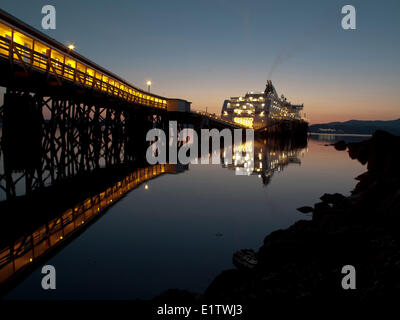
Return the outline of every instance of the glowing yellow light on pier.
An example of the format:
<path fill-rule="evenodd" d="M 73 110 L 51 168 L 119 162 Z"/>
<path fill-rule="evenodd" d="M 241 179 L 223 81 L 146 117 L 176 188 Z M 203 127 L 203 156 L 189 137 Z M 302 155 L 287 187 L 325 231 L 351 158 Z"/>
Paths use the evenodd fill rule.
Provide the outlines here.
<path fill-rule="evenodd" d="M 70 50 L 74 50 L 75 48 L 76 47 L 72 44 L 71 44 L 67 46 Z"/>
<path fill-rule="evenodd" d="M 145 190 L 148 190 L 149 188 L 147 184 L 145 186 Z"/>

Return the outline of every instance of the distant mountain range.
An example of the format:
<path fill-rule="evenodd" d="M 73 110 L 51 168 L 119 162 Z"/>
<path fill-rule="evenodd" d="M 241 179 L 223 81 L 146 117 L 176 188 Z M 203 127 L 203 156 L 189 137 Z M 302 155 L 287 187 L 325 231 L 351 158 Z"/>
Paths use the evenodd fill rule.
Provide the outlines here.
<path fill-rule="evenodd" d="M 344 122 L 335 122 L 320 124 L 314 124 L 309 126 L 309 131 L 317 133 L 327 133 L 350 134 L 373 134 L 377 130 L 384 130 L 391 133 L 396 135 L 400 135 L 400 119 L 395 120 L 385 121 L 374 121 L 352 120 Z"/>

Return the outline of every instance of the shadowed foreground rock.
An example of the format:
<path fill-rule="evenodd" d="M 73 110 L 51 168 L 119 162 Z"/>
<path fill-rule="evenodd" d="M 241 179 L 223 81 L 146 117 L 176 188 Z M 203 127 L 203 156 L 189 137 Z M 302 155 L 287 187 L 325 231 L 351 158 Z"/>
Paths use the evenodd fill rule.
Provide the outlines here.
<path fill-rule="evenodd" d="M 315 204 L 313 208 L 302 207 L 298 209 L 306 213 L 312 212 L 312 220 L 299 221 L 287 229 L 273 232 L 265 238 L 264 243 L 257 253 L 258 265 L 253 269 L 246 272 L 235 269 L 224 271 L 213 281 L 206 291 L 204 297 L 206 301 L 253 303 L 261 303 L 279 301 L 313 301 L 330 299 L 330 301 L 366 301 L 391 298 L 400 295 L 400 138 L 378 130 L 369 141 L 348 144 L 349 155 L 367 166 L 368 171 L 357 178 L 358 182 L 351 196 L 347 197 L 339 194 L 324 194 L 321 198 L 321 202 Z M 344 265 L 353 265 L 356 270 L 356 290 L 344 290 L 341 285 L 344 276 L 341 272 Z M 339 149 L 345 149 L 342 144 Z"/>

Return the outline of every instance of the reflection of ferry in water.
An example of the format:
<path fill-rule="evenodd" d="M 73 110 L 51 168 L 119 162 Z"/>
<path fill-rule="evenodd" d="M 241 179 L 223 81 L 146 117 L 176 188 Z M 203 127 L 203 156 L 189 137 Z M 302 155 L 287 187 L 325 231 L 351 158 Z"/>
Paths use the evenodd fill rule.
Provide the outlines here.
<path fill-rule="evenodd" d="M 301 165 L 301 158 L 306 151 L 306 146 L 302 145 L 297 146 L 293 146 L 289 143 L 286 144 L 281 142 L 271 140 L 269 141 L 256 140 L 253 142 L 247 142 L 238 147 L 234 147 L 233 159 L 230 165 L 222 153 L 221 162 L 223 167 L 235 170 L 237 174 L 244 175 L 256 175 L 260 178 L 262 178 L 265 185 L 269 183 L 271 178 L 275 171 L 281 172 L 287 166 L 291 164 L 296 164 Z"/>
<path fill-rule="evenodd" d="M 109 207 L 114 204 L 123 197 L 131 190 L 136 188 L 143 183 L 166 173 L 179 173 L 188 169 L 188 165 L 160 164 L 149 167 L 138 169 L 125 177 L 102 192 L 87 198 L 86 199 L 40 227 L 16 240 L 10 239 L 9 245 L 0 247 L 0 289 L 4 284 L 32 266 L 37 262 L 46 257 L 82 231 L 106 212 Z"/>

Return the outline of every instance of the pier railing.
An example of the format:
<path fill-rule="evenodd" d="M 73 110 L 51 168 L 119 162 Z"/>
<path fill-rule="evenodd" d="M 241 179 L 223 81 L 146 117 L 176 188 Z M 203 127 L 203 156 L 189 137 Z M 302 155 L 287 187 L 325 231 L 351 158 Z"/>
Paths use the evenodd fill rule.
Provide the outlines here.
<path fill-rule="evenodd" d="M 16 20 L 15 23 L 21 25 L 22 30 L 12 24 L 13 18 L 0 10 L 0 58 L 5 62 L 8 60 L 10 64 L 16 64 L 22 68 L 22 72 L 21 76 L 27 76 L 33 71 L 38 71 L 52 75 L 55 79 L 54 85 L 61 85 L 64 80 L 85 88 L 90 88 L 125 100 L 129 102 L 135 103 L 147 106 L 166 109 L 167 107 L 167 99 L 163 97 L 145 92 L 129 84 L 129 83 L 87 59 L 81 56 L 74 51 L 30 27 Z"/>

